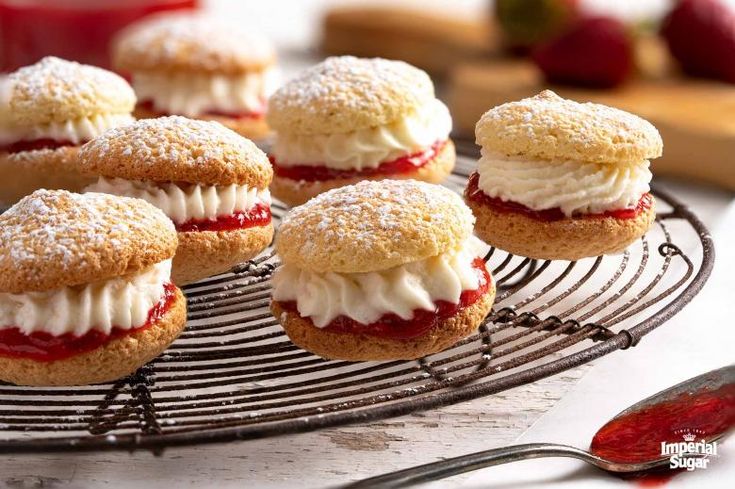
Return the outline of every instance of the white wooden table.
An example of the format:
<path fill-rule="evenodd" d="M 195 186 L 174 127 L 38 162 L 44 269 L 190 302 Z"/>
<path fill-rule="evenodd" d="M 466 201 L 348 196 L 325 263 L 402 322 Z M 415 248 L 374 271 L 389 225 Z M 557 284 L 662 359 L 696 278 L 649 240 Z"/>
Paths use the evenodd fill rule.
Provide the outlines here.
<path fill-rule="evenodd" d="M 586 368 L 582 368 L 498 395 L 440 409 L 389 420 L 299 435 L 235 443 L 171 449 L 158 458 L 147 452 L 134 453 L 64 454 L 5 456 L 0 461 L 0 485 L 11 488 L 54 487 L 82 488 L 93 487 L 145 487 L 158 488 L 215 486 L 220 488 L 249 486 L 258 488 L 323 487 L 419 463 L 423 463 L 480 449 L 510 443 L 558 400 Z"/>

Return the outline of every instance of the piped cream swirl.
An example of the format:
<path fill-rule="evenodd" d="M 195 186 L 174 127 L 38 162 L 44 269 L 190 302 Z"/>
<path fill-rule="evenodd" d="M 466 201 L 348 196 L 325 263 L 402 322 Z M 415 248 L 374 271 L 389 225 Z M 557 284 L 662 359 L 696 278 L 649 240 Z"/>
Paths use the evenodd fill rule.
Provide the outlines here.
<path fill-rule="evenodd" d="M 57 336 L 69 333 L 80 336 L 94 330 L 109 334 L 114 327 L 126 330 L 143 326 L 147 321 L 150 310 L 161 301 L 165 292 L 165 284 L 170 282 L 171 260 L 167 260 L 136 274 L 111 279 L 81 286 L 67 287 L 47 292 L 32 292 L 21 294 L 0 293 L 0 328 L 16 327 L 26 334 L 42 332 Z"/>
<path fill-rule="evenodd" d="M 558 208 L 567 216 L 634 208 L 644 194 L 650 191 L 649 183 L 652 177 L 647 160 L 624 165 L 603 164 L 572 161 L 547 161 L 497 155 L 484 151 L 478 163 L 479 189 L 488 196 L 518 203 L 534 210 L 542 210 Z"/>
<path fill-rule="evenodd" d="M 278 77 L 274 68 L 258 72 L 250 72 L 238 75 L 179 72 L 174 73 L 160 72 L 139 72 L 133 74 L 132 83 L 139 100 L 152 102 L 154 110 L 164 113 L 194 117 L 200 116 L 209 112 L 234 113 L 261 113 L 264 108 L 264 102 L 276 87 Z"/>
<path fill-rule="evenodd" d="M 109 129 L 131 123 L 135 120 L 130 114 L 98 114 L 93 116 L 41 125 L 31 126 L 20 126 L 0 123 L 0 145 L 7 145 L 22 141 L 31 141 L 43 139 L 49 139 L 62 142 L 69 142 L 77 145 L 89 141 Z"/>
<path fill-rule="evenodd" d="M 446 106 L 440 101 L 436 99 L 420 111 L 406 116 L 392 124 L 363 129 L 347 133 L 315 135 L 304 135 L 279 132 L 274 143 L 272 154 L 279 165 L 285 167 L 300 165 L 309 166 L 325 166 L 329 168 L 341 170 L 359 170 L 375 168 L 382 163 L 427 149 L 437 142 L 446 140 L 452 128 L 452 119 Z"/>
<path fill-rule="evenodd" d="M 406 320 L 411 319 L 415 310 L 434 310 L 436 301 L 442 300 L 457 304 L 463 290 L 475 290 L 481 285 L 479 275 L 472 263 L 482 252 L 484 244 L 475 237 L 470 237 L 460 249 L 424 260 L 376 272 L 345 274 L 329 272 L 319 273 L 303 270 L 288 264 L 281 266 L 273 276 L 273 299 L 277 301 L 296 301 L 299 314 L 303 317 L 309 317 L 317 327 L 325 327 L 335 318 L 342 315 L 364 324 L 373 323 L 385 314 L 392 313 Z"/>
<path fill-rule="evenodd" d="M 244 185 L 210 186 L 191 184 L 183 187 L 173 183 L 158 183 L 143 181 L 130 181 L 125 179 L 100 177 L 98 181 L 85 188 L 85 192 L 98 192 L 143 199 L 161 209 L 175 224 L 181 224 L 190 220 L 213 219 L 222 216 L 229 216 L 235 213 L 248 211 L 258 204 L 270 206 L 271 200 L 269 190 L 253 188 Z"/>

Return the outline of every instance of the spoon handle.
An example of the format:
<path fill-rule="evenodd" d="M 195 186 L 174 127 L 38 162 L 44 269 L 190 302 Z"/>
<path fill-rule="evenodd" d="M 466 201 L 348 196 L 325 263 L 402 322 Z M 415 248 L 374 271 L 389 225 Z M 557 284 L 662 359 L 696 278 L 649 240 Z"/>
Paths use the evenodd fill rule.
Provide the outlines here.
<path fill-rule="evenodd" d="M 528 459 L 550 457 L 568 457 L 580 459 L 598 466 L 606 465 L 604 461 L 582 450 L 566 445 L 542 443 L 531 443 L 511 446 L 488 450 L 435 462 L 366 479 L 343 486 L 343 489 L 378 488 L 399 488 L 436 480 L 487 467 Z"/>

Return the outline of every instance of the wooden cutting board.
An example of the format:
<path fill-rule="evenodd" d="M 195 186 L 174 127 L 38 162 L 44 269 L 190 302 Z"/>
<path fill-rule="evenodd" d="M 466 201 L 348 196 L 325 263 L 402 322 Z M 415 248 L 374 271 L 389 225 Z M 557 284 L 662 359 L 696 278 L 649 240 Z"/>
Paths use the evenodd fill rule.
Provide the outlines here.
<path fill-rule="evenodd" d="M 455 18 L 441 13 L 402 7 L 365 5 L 338 7 L 329 11 L 323 21 L 321 49 L 325 54 L 336 55 L 348 54 L 365 57 L 377 56 L 390 59 L 399 59 L 419 67 L 435 75 L 444 76 L 459 62 L 468 60 L 486 58 L 499 51 L 496 28 L 488 18 L 476 19 Z"/>
<path fill-rule="evenodd" d="M 657 37 L 641 37 L 636 44 L 636 56 L 641 72 L 630 83 L 616 90 L 595 90 L 547 85 L 531 61 L 503 57 L 498 29 L 489 18 L 463 19 L 443 14 L 389 6 L 347 6 L 334 9 L 324 18 L 322 48 L 327 54 L 346 54 L 402 59 L 436 75 L 448 103 L 454 119 L 455 132 L 473 139 L 475 123 L 484 112 L 499 104 L 531 96 L 546 88 L 551 88 L 563 97 L 606 104 L 641 115 L 656 125 L 664 139 L 664 156 L 653 163 L 653 172 L 700 180 L 735 190 L 735 85 L 687 78 L 677 74 L 665 48 Z"/>
<path fill-rule="evenodd" d="M 653 173 L 679 176 L 713 183 L 735 191 L 735 87 L 722 83 L 672 76 L 660 78 L 640 78 L 616 90 L 598 90 L 546 85 L 534 65 L 524 60 L 497 61 L 459 65 L 452 71 L 448 86 L 447 98 L 457 132 L 471 136 L 476 122 L 486 110 L 500 104 L 534 95 L 545 88 L 551 88 L 561 96 L 579 101 L 593 101 L 620 108 L 637 114 L 651 121 L 659 130 L 664 141 L 664 156 L 653 161 Z"/>

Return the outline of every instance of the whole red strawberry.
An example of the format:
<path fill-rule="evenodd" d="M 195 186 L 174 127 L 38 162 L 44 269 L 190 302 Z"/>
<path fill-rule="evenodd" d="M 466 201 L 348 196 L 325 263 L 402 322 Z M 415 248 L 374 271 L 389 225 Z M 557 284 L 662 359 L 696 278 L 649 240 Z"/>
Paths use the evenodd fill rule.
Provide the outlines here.
<path fill-rule="evenodd" d="M 664 20 L 661 32 L 667 43 L 672 56 L 678 61 L 684 71 L 693 75 L 717 78 L 735 84 L 735 13 L 729 7 L 719 0 L 681 0 Z"/>
<path fill-rule="evenodd" d="M 616 86 L 625 81 L 634 69 L 634 51 L 632 39 L 626 26 L 617 19 L 605 17 L 584 17 L 575 22 L 563 33 L 538 47 L 533 54 L 533 59 L 549 81 L 553 83 L 571 84 L 604 88 Z"/>

